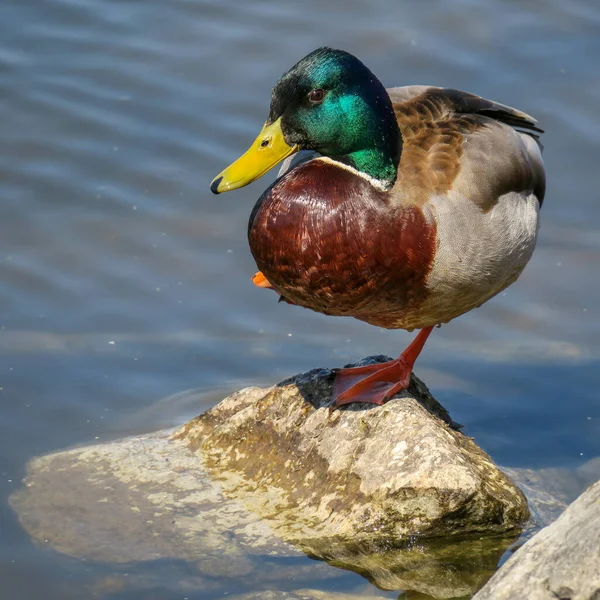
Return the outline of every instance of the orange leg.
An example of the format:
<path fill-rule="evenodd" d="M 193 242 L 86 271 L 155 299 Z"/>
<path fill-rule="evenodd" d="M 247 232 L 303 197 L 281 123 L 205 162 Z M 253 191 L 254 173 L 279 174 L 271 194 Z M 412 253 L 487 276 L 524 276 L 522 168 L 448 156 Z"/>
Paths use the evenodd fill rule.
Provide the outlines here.
<path fill-rule="evenodd" d="M 332 406 L 333 410 L 348 403 L 362 402 L 380 405 L 400 391 L 408 387 L 413 366 L 433 328 L 428 327 L 421 330 L 413 341 L 398 358 L 388 362 L 360 367 L 340 369 L 336 373 L 333 392 L 334 402 Z"/>

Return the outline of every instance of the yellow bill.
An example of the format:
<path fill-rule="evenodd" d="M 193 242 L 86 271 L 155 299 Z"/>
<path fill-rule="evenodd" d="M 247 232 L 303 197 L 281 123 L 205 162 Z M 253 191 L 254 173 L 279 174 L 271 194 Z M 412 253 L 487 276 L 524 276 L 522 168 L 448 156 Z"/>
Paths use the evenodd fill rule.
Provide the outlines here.
<path fill-rule="evenodd" d="M 281 118 L 269 125 L 265 125 L 256 139 L 246 153 L 239 158 L 216 177 L 211 184 L 211 191 L 216 194 L 236 189 L 247 185 L 260 177 L 281 161 L 298 150 L 298 146 L 289 146 L 285 141 L 281 128 Z"/>

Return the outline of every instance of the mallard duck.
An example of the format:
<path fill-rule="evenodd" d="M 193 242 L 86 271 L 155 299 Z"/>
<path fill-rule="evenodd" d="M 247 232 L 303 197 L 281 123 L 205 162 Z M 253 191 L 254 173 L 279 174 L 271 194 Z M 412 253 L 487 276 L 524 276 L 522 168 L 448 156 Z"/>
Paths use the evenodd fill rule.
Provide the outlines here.
<path fill-rule="evenodd" d="M 321 47 L 300 60 L 274 85 L 267 121 L 249 150 L 214 179 L 210 189 L 217 194 L 247 185 L 296 152 L 307 151 L 297 160 L 263 193 L 252 211 L 248 231 L 250 247 L 259 270 L 253 281 L 261 287 L 272 288 L 287 302 L 329 315 L 350 316 L 382 328 L 421 329 L 415 339 L 398 358 L 387 363 L 337 370 L 334 385 L 334 408 L 354 401 L 381 404 L 408 385 L 413 366 L 434 326 L 445 323 L 483 304 L 515 281 L 531 257 L 536 243 L 539 211 L 545 192 L 545 175 L 538 137 L 542 132 L 534 118 L 518 110 L 463 91 L 425 86 L 412 86 L 387 89 L 359 59 L 344 51 Z"/>

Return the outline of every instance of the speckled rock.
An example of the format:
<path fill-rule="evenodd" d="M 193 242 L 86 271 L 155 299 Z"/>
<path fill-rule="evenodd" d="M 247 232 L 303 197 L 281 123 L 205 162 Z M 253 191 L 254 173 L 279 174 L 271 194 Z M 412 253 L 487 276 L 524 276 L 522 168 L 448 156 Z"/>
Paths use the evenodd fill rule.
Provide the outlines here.
<path fill-rule="evenodd" d="M 144 562 L 134 575 L 102 577 L 90 589 L 95 596 L 122 589 L 151 590 L 165 585 L 152 568 L 153 560 L 170 559 L 174 573 L 169 585 L 175 595 L 198 589 L 218 593 L 223 581 L 238 580 L 246 589 L 277 590 L 280 583 L 298 575 L 311 583 L 338 576 L 340 572 L 324 562 L 311 561 L 286 567 L 280 557 L 297 557 L 305 553 L 339 567 L 355 571 L 385 590 L 415 590 L 443 599 L 473 594 L 493 572 L 503 551 L 517 537 L 529 510 L 522 494 L 473 441 L 462 434 L 420 381 L 414 377 L 410 389 L 381 407 L 354 405 L 329 413 L 333 372 L 316 369 L 268 389 L 248 388 L 230 396 L 213 409 L 178 429 L 58 452 L 31 460 L 23 487 L 9 499 L 24 528 L 38 542 L 70 556 L 113 565 L 116 572 Z"/>
<path fill-rule="evenodd" d="M 598 600 L 600 596 L 600 481 L 593 485 L 571 504 L 557 520 L 536 534 L 507 561 L 476 596 L 475 600 L 520 600 L 524 598 L 531 600 Z"/>
<path fill-rule="evenodd" d="M 410 389 L 381 407 L 354 405 L 329 413 L 333 372 L 320 369 L 293 378 L 267 390 L 250 388 L 234 394 L 181 429 L 174 437 L 187 443 L 192 450 L 202 449 L 207 468 L 227 494 L 242 501 L 252 512 L 263 516 L 282 538 L 300 544 L 306 551 L 321 555 L 326 548 L 350 544 L 364 549 L 399 545 L 416 536 L 421 538 L 470 534 L 496 534 L 516 529 L 530 517 L 525 496 L 473 441 L 458 431 L 446 412 L 418 379 L 413 378 Z"/>

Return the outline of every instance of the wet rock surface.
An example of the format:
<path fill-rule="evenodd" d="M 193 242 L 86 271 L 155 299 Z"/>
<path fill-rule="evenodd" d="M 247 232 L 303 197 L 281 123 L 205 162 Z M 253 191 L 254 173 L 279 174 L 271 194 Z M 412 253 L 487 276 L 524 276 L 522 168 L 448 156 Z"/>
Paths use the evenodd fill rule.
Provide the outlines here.
<path fill-rule="evenodd" d="M 23 487 L 10 498 L 24 528 L 37 541 L 66 555 L 128 569 L 129 577 L 112 576 L 96 582 L 94 596 L 106 598 L 124 586 L 151 590 L 162 584 L 152 566 L 158 560 L 174 561 L 172 589 L 179 593 L 199 589 L 219 595 L 219 577 L 238 580 L 245 589 L 277 590 L 279 582 L 292 578 L 312 583 L 333 578 L 342 573 L 327 564 L 357 572 L 383 590 L 414 590 L 440 599 L 471 595 L 489 578 L 506 548 L 515 540 L 529 514 L 524 495 L 472 440 L 465 436 L 419 380 L 414 377 L 410 389 L 381 407 L 354 405 L 329 413 L 333 372 L 315 369 L 268 389 L 250 388 L 242 390 L 179 429 L 54 453 L 31 460 Z M 148 564 L 134 576 L 131 564 Z M 327 562 L 305 561 L 304 554 Z"/>
<path fill-rule="evenodd" d="M 519 600 L 523 598 L 534 600 L 597 600 L 600 596 L 600 480 L 573 502 L 557 520 L 536 534 L 509 559 L 475 597 L 476 600 Z"/>

